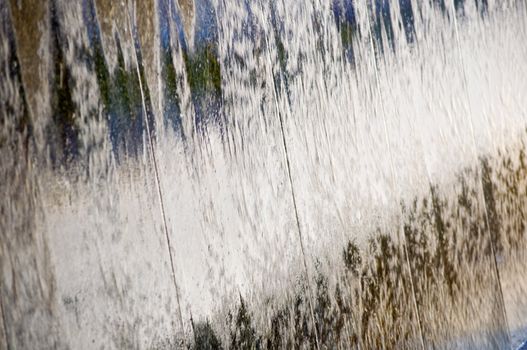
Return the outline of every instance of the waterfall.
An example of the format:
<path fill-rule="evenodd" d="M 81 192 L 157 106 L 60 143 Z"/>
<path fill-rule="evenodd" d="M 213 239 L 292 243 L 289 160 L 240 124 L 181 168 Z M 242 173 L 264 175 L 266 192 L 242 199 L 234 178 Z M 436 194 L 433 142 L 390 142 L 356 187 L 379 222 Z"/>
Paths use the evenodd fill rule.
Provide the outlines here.
<path fill-rule="evenodd" d="M 527 339 L 526 219 L 527 63 L 527 6 L 522 0 L 279 0 L 124 0 L 0 0 L 0 294 L 0 349 L 29 348 L 490 348 L 517 347 Z"/>

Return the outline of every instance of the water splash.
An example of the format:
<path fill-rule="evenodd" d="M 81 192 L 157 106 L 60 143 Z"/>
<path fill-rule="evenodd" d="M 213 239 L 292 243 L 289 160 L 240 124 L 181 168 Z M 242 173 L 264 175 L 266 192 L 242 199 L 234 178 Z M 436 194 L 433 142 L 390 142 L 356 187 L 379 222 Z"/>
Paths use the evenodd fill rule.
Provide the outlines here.
<path fill-rule="evenodd" d="M 288 345 L 382 347 L 421 346 L 493 348 L 507 344 L 507 321 L 513 331 L 526 326 L 517 305 L 522 305 L 525 204 L 521 195 L 526 110 L 526 9 L 522 1 L 370 1 L 250 2 L 241 0 L 192 2 L 164 0 L 111 2 L 100 0 L 30 2 L 2 0 L 2 121 L 1 128 L 2 186 L 2 310 L 5 344 L 14 347 L 176 347 L 208 341 L 232 347 Z M 493 258 L 503 280 L 498 282 Z"/>

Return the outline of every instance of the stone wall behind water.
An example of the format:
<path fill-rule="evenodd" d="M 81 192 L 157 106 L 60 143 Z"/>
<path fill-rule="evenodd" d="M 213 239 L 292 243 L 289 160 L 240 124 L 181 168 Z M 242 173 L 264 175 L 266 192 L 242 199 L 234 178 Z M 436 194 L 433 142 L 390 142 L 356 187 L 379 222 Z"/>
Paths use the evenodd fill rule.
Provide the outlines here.
<path fill-rule="evenodd" d="M 526 172 L 527 12 L 523 1 L 289 1 L 199 0 L 193 1 L 0 0 L 0 293 L 0 348 L 336 348 L 502 348 L 517 346 L 527 338 L 525 279 Z"/>

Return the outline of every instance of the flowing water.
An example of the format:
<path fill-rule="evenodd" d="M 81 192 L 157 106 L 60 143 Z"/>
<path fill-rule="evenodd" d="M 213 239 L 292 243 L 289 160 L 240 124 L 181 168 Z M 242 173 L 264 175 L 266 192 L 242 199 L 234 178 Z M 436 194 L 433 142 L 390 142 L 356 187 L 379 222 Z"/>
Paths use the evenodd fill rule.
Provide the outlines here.
<path fill-rule="evenodd" d="M 527 339 L 527 254 L 525 238 L 527 219 L 527 8 L 524 0 L 312 0 L 308 1 L 186 0 L 46 0 L 0 0 L 0 177 L 1 348 L 453 348 L 516 348 Z"/>

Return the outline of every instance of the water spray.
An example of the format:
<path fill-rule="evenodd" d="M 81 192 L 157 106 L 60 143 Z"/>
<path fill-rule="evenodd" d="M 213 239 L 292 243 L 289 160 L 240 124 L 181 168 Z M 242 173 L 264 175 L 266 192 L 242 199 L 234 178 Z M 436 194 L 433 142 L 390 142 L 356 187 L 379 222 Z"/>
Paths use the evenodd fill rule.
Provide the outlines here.
<path fill-rule="evenodd" d="M 181 327 L 184 327 L 183 319 L 180 301 L 179 290 L 176 277 L 174 260 L 172 253 L 170 236 L 167 223 L 163 196 L 161 188 L 158 164 L 156 157 L 154 143 L 151 134 L 149 123 L 148 111 L 147 111 L 142 81 L 140 71 L 136 43 L 136 38 L 133 31 L 132 22 L 133 18 L 128 10 L 128 21 L 130 34 L 132 42 L 134 45 L 133 56 L 135 60 L 136 71 L 140 87 L 142 107 L 145 122 L 148 141 L 148 146 L 153 163 L 158 197 L 160 205 L 160 209 L 164 232 L 166 238 L 168 254 L 170 259 L 171 273 L 175 290 L 178 309 L 178 315 Z"/>
<path fill-rule="evenodd" d="M 451 15 L 453 22 L 456 41 L 456 45 L 461 63 L 462 78 L 462 82 L 466 96 L 468 107 L 470 132 L 471 136 L 473 155 L 476 162 L 476 172 L 479 174 L 478 179 L 478 185 L 483 206 L 484 218 L 491 250 L 492 258 L 492 263 L 498 283 L 498 295 L 501 313 L 505 325 L 506 335 L 509 346 L 512 346 L 511 338 L 511 334 L 505 307 L 504 297 L 502 288 L 502 284 L 497 260 L 495 244 L 491 230 L 486 200 L 484 190 L 482 175 L 482 170 L 478 158 L 474 127 L 472 117 L 472 106 L 468 92 L 468 85 L 463 55 L 461 51 L 458 28 L 457 17 L 454 0 L 450 0 L 449 4 L 451 8 Z"/>

